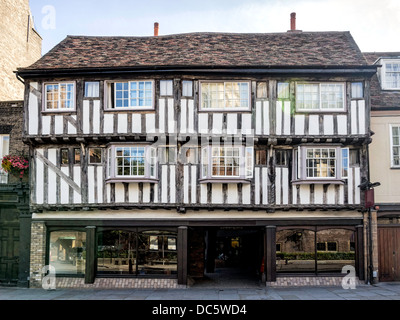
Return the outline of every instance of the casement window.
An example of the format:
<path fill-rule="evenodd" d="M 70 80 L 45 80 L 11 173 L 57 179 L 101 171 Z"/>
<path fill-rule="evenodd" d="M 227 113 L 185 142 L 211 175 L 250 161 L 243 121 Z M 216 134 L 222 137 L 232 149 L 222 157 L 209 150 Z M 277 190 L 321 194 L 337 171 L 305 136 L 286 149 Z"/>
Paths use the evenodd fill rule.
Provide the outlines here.
<path fill-rule="evenodd" d="M 277 85 L 277 98 L 280 99 L 289 99 L 290 97 L 290 84 L 287 82 L 278 82 Z"/>
<path fill-rule="evenodd" d="M 160 83 L 160 96 L 172 96 L 173 94 L 173 81 L 171 80 L 161 80 Z"/>
<path fill-rule="evenodd" d="M 345 111 L 345 87 L 344 83 L 297 83 L 296 88 L 296 105 L 297 111 Z"/>
<path fill-rule="evenodd" d="M 157 171 L 156 165 L 157 163 L 157 158 L 156 149 L 148 145 L 113 145 L 108 148 L 108 178 L 111 179 L 156 179 Z"/>
<path fill-rule="evenodd" d="M 154 82 L 150 80 L 144 80 L 142 81 L 136 81 L 114 82 L 107 83 L 108 92 L 108 97 L 107 110 L 124 110 L 128 109 L 135 110 L 150 110 L 154 109 Z"/>
<path fill-rule="evenodd" d="M 0 163 L 1 163 L 3 157 L 9 155 L 9 149 L 10 139 L 9 135 L 0 135 Z M 8 175 L 2 168 L 0 164 L 0 183 L 0 184 L 4 184 L 8 183 Z"/>
<path fill-rule="evenodd" d="M 203 179 L 216 179 L 220 178 L 227 179 L 245 179 L 252 178 L 254 166 L 254 147 L 236 146 L 207 146 L 202 148 L 202 160 L 201 164 L 202 170 L 201 169 Z"/>
<path fill-rule="evenodd" d="M 101 164 L 102 162 L 102 149 L 100 148 L 89 148 L 89 164 Z"/>
<path fill-rule="evenodd" d="M 75 110 L 75 83 L 71 82 L 62 82 L 58 83 L 52 83 L 44 84 L 45 99 L 44 104 L 44 111 L 71 111 Z"/>
<path fill-rule="evenodd" d="M 294 182 L 305 182 L 309 181 L 316 182 L 320 181 L 325 182 L 342 180 L 347 178 L 351 159 L 349 148 L 341 148 L 336 146 L 326 147 L 317 147 L 301 146 L 295 149 L 294 148 L 293 160 Z"/>
<path fill-rule="evenodd" d="M 85 97 L 88 98 L 98 98 L 99 96 L 99 82 L 85 82 Z"/>
<path fill-rule="evenodd" d="M 361 82 L 355 82 L 351 84 L 351 98 L 354 99 L 362 99 L 364 96 L 363 83 Z"/>
<path fill-rule="evenodd" d="M 381 81 L 382 89 L 391 90 L 400 90 L 400 59 L 384 59 L 386 60 L 382 60 L 381 77 Z"/>
<path fill-rule="evenodd" d="M 193 95 L 193 82 L 191 81 L 182 81 L 182 96 L 185 97 L 192 97 Z"/>
<path fill-rule="evenodd" d="M 394 168 L 400 168 L 400 125 L 392 125 L 390 126 L 391 146 L 391 167 Z"/>
<path fill-rule="evenodd" d="M 225 110 L 246 111 L 250 109 L 250 82 L 201 82 L 201 101 L 200 106 L 201 110 Z"/>
<path fill-rule="evenodd" d="M 267 82 L 258 82 L 257 85 L 257 98 L 260 99 L 266 99 L 268 96 Z"/>

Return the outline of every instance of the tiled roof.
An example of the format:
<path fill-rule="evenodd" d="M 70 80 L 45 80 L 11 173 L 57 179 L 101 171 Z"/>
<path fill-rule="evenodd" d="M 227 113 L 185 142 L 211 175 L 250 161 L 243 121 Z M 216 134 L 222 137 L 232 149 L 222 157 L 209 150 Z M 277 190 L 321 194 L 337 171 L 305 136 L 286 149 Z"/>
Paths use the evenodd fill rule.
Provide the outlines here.
<path fill-rule="evenodd" d="M 69 36 L 31 66 L 20 70 L 95 68 L 130 68 L 152 66 L 189 66 L 194 67 L 211 66 L 228 67 L 247 66 L 251 67 L 262 66 L 359 66 L 367 64 L 360 50 L 349 32 L 288 32 L 267 34 L 257 33 L 246 34 L 238 33 L 192 33 L 151 37 L 107 37 L 85 36 Z"/>
<path fill-rule="evenodd" d="M 400 110 L 400 90 L 393 91 L 385 90 L 381 90 L 381 86 L 377 74 L 371 78 L 370 90 L 371 98 L 371 106 L 372 110 L 387 109 L 396 109 Z M 379 58 L 400 58 L 400 52 L 367 52 L 363 53 L 366 59 L 369 64 L 379 63 Z"/>

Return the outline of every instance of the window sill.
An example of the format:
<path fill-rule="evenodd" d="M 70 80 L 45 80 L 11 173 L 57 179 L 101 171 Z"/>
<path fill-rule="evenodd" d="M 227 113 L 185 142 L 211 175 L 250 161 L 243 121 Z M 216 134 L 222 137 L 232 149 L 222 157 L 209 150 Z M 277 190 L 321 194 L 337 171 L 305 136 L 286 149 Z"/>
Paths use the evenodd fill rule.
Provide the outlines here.
<path fill-rule="evenodd" d="M 135 178 L 124 177 L 122 178 L 112 178 L 106 179 L 105 183 L 158 183 L 159 181 L 158 179 L 152 178 L 147 178 L 143 177 Z"/>
<path fill-rule="evenodd" d="M 118 108 L 108 109 L 104 109 L 104 112 L 108 113 L 117 112 L 115 113 L 124 112 L 146 112 L 155 111 L 155 109 L 154 107 L 150 107 L 136 108 L 127 107 L 125 108 Z"/>
<path fill-rule="evenodd" d="M 42 110 L 41 113 L 46 115 L 59 114 L 75 114 L 78 112 L 74 109 L 70 109 L 66 110 Z"/>
<path fill-rule="evenodd" d="M 239 183 L 248 184 L 252 183 L 250 179 L 238 178 L 202 178 L 204 179 L 199 179 L 199 183 L 201 184 L 210 183 L 234 183 L 238 184 Z"/>
<path fill-rule="evenodd" d="M 292 185 L 312 184 L 331 184 L 344 185 L 345 183 L 345 181 L 344 180 L 332 179 L 308 179 L 304 180 L 292 180 Z"/>

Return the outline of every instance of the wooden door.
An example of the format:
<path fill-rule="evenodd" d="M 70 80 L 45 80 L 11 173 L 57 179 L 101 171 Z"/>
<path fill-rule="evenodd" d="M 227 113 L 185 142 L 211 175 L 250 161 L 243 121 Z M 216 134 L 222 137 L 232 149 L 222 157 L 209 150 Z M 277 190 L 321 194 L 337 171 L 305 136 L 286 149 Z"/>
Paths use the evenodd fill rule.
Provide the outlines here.
<path fill-rule="evenodd" d="M 16 210 L 11 208 L 9 209 L 2 209 L 0 217 L 0 285 L 14 285 L 18 282 L 19 262 L 19 230 L 18 215 Z"/>
<path fill-rule="evenodd" d="M 400 281 L 400 227 L 389 227 L 378 227 L 378 248 L 379 264 L 378 268 L 379 272 L 379 281 Z"/>

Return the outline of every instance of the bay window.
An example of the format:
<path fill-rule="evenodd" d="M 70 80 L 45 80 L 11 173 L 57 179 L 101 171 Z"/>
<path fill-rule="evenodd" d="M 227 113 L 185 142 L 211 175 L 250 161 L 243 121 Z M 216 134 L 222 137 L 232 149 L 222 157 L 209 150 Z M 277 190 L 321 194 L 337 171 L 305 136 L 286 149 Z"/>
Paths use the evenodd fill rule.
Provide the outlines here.
<path fill-rule="evenodd" d="M 350 152 L 348 148 L 341 148 L 337 146 L 329 146 L 322 147 L 312 146 L 300 146 L 294 150 L 293 163 L 294 179 L 294 183 L 305 182 L 310 181 L 314 183 L 319 181 L 322 182 L 334 182 L 347 178 L 350 164 Z"/>
<path fill-rule="evenodd" d="M 203 179 L 244 179 L 252 178 L 253 174 L 254 151 L 253 147 L 237 146 L 207 146 L 202 148 L 202 157 L 201 170 Z"/>
<path fill-rule="evenodd" d="M 298 111 L 344 111 L 345 107 L 345 88 L 344 83 L 297 83 L 296 88 L 296 107 Z"/>
<path fill-rule="evenodd" d="M 227 110 L 246 111 L 250 109 L 250 82 L 201 82 L 201 99 L 200 106 L 201 110 Z"/>
<path fill-rule="evenodd" d="M 44 85 L 44 90 L 45 94 L 44 97 L 45 101 L 44 102 L 44 107 L 45 105 L 44 111 L 71 111 L 75 110 L 75 83 L 71 82 L 61 82 L 59 83 L 49 83 Z"/>
<path fill-rule="evenodd" d="M 156 164 L 157 160 L 156 149 L 148 145 L 111 145 L 108 149 L 108 178 L 111 179 L 122 180 L 129 179 L 156 179 Z"/>

